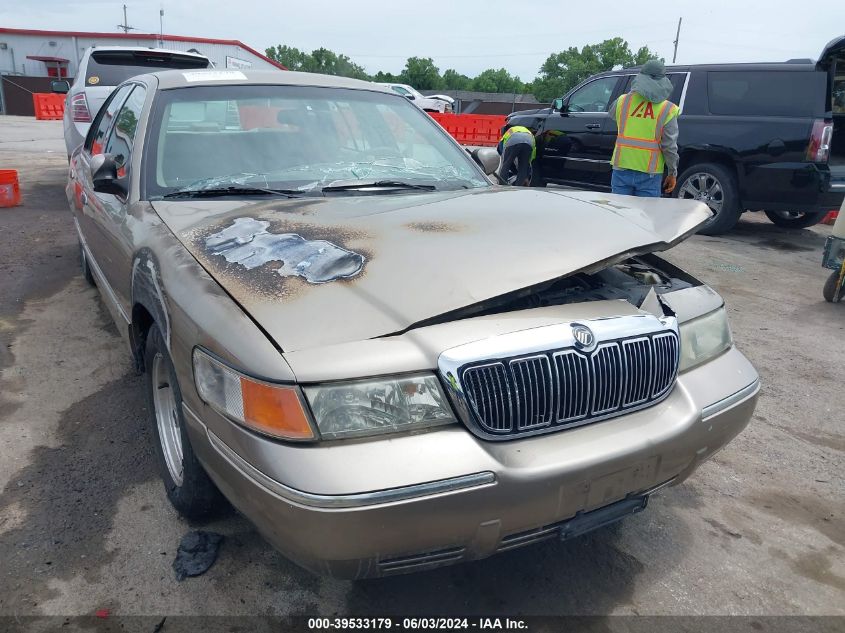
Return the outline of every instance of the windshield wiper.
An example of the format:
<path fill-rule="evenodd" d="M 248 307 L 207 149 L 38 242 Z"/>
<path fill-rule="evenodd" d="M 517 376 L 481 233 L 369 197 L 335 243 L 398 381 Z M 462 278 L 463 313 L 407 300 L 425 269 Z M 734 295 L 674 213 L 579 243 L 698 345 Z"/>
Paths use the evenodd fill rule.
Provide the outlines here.
<path fill-rule="evenodd" d="M 227 187 L 213 188 L 190 190 L 182 190 L 169 193 L 162 196 L 164 199 L 187 198 L 221 197 L 235 195 L 273 195 L 294 198 L 302 197 L 307 194 L 303 191 L 284 189 L 274 189 L 254 187 L 236 186 L 229 186 Z"/>
<path fill-rule="evenodd" d="M 408 190 L 415 190 L 432 191 L 436 190 L 436 186 L 419 184 L 398 180 L 378 180 L 376 181 L 368 181 L 337 185 L 329 185 L 322 188 L 322 192 L 336 192 L 362 190 L 377 188 L 383 188 L 393 190 L 403 189 Z"/>

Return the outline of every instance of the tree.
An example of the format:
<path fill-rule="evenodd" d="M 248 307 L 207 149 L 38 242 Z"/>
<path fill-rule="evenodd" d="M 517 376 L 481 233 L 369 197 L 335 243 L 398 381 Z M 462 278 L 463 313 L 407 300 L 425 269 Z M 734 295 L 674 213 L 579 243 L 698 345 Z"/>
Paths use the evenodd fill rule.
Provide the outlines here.
<path fill-rule="evenodd" d="M 308 54 L 296 48 L 285 45 L 279 45 L 277 46 L 272 46 L 266 49 L 266 53 L 267 57 L 280 63 L 290 70 L 295 71 L 303 71 Z"/>
<path fill-rule="evenodd" d="M 400 75 L 395 75 L 391 73 L 387 73 L 383 71 L 378 71 L 372 78 L 373 81 L 380 83 L 402 83 L 402 79 Z"/>
<path fill-rule="evenodd" d="M 406 64 L 400 76 L 404 82 L 419 90 L 428 90 L 439 89 L 442 83 L 442 79 L 439 73 L 439 69 L 435 66 L 432 58 L 424 58 L 412 57 L 407 59 Z"/>
<path fill-rule="evenodd" d="M 348 56 L 341 54 L 337 54 L 330 50 L 322 48 L 306 53 L 294 47 L 280 45 L 266 49 L 266 53 L 269 58 L 279 62 L 290 70 L 319 73 L 351 77 L 361 79 L 370 79 L 362 67 L 352 62 Z"/>
<path fill-rule="evenodd" d="M 505 68 L 497 69 L 489 69 L 485 70 L 472 80 L 471 89 L 476 91 L 498 93 L 521 93 L 524 87 L 523 83 L 518 77 L 510 75 Z"/>
<path fill-rule="evenodd" d="M 641 64 L 657 56 L 646 47 L 640 48 L 635 55 L 631 53 L 628 43 L 619 36 L 594 45 L 585 45 L 580 51 L 575 47 L 571 47 L 561 52 L 550 55 L 541 67 L 539 76 L 532 85 L 535 96 L 541 101 L 549 101 L 562 95 L 577 84 L 593 74 L 612 69 L 615 65 L 629 66 Z"/>
<path fill-rule="evenodd" d="M 458 72 L 453 69 L 447 69 L 443 74 L 442 78 L 443 82 L 443 88 L 450 90 L 470 90 L 471 78 Z"/>

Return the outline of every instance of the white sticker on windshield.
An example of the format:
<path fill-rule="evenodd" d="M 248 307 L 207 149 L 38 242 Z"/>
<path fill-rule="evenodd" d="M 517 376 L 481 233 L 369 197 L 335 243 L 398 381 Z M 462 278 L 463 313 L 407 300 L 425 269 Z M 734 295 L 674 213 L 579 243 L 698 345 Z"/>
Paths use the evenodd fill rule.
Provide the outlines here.
<path fill-rule="evenodd" d="M 183 72 L 184 79 L 189 82 L 204 81 L 217 81 L 240 80 L 246 80 L 247 78 L 242 72 L 234 70 L 203 70 L 199 71 Z"/>

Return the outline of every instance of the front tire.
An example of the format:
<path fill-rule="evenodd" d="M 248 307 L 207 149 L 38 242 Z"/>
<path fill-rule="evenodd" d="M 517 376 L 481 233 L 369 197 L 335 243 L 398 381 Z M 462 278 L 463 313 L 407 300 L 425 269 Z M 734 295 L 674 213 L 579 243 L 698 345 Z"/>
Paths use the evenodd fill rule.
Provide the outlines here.
<path fill-rule="evenodd" d="M 546 187 L 547 185 L 542 176 L 542 172 L 540 167 L 535 160 L 535 164 L 532 165 L 531 172 L 531 176 L 529 184 L 530 187 Z"/>
<path fill-rule="evenodd" d="M 222 505 L 222 496 L 208 476 L 192 449 L 182 412 L 182 402 L 181 393 L 173 364 L 162 335 L 157 325 L 153 325 L 148 332 L 145 349 L 147 400 L 160 474 L 169 500 L 178 512 L 189 519 L 202 519 L 215 515 Z"/>
<path fill-rule="evenodd" d="M 80 260 L 80 265 L 85 281 L 91 286 L 96 286 L 96 282 L 84 249 L 81 243 L 79 244 Z"/>
<path fill-rule="evenodd" d="M 823 288 L 823 296 L 826 301 L 832 303 L 836 294 L 837 284 L 839 277 L 839 271 L 834 271 L 828 278 Z"/>
<path fill-rule="evenodd" d="M 764 211 L 768 218 L 776 225 L 780 227 L 794 229 L 801 229 L 816 225 L 823 220 L 827 213 L 826 211 L 816 212 L 801 212 L 779 211 Z"/>
<path fill-rule="evenodd" d="M 730 231 L 736 224 L 741 214 L 737 182 L 734 174 L 726 167 L 717 163 L 702 163 L 688 167 L 678 178 L 678 185 L 672 195 L 677 198 L 698 200 L 708 205 L 715 215 L 699 229 L 698 233 L 706 235 L 718 235 Z"/>

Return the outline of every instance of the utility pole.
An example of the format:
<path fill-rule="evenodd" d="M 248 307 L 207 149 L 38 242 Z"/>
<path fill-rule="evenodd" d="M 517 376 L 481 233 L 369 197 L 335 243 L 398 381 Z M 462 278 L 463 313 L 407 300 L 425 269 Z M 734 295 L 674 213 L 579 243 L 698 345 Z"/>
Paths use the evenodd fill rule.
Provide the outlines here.
<path fill-rule="evenodd" d="M 673 64 L 676 62 L 678 45 L 679 41 L 679 36 L 681 27 L 682 17 L 679 17 L 678 25 L 677 28 L 676 37 L 674 41 Z"/>
<path fill-rule="evenodd" d="M 163 19 L 164 13 L 163 4 L 160 9 L 160 40 L 162 48 L 164 46 L 163 41 L 164 43 L 163 36 Z"/>
<path fill-rule="evenodd" d="M 136 28 L 128 25 L 127 12 L 127 6 L 125 3 L 123 6 L 124 20 L 123 24 L 116 25 L 118 26 L 116 27 L 124 31 L 124 33 L 127 33 L 131 30 L 137 30 Z"/>

